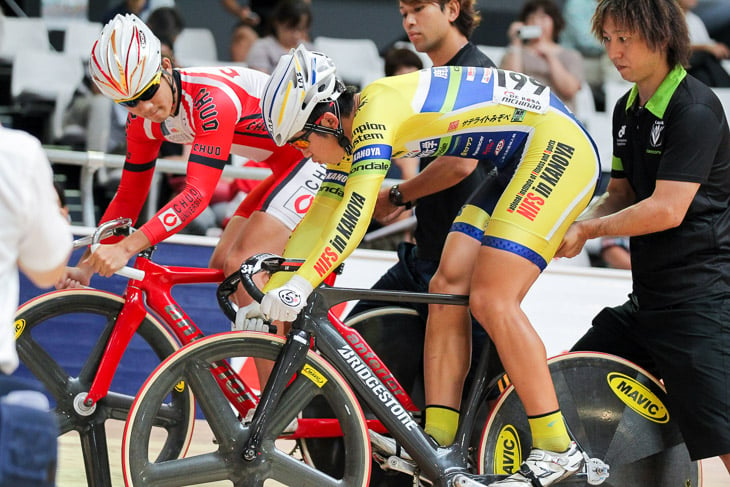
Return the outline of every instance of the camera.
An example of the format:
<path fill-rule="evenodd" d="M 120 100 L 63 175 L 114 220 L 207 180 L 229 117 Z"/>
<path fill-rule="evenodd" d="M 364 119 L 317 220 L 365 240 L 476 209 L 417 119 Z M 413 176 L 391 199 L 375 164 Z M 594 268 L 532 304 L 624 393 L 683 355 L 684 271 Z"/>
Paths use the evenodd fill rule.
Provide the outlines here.
<path fill-rule="evenodd" d="M 539 38 L 541 36 L 542 30 L 539 25 L 523 25 L 518 31 L 519 37 L 523 40 L 530 40 Z"/>

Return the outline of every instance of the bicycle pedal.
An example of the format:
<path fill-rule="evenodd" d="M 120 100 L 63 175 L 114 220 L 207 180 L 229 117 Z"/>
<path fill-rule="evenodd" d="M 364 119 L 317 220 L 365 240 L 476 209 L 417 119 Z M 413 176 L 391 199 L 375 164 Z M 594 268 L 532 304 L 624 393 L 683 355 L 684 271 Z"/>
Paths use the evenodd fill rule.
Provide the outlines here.
<path fill-rule="evenodd" d="M 587 483 L 591 485 L 599 485 L 606 481 L 609 477 L 609 472 L 610 466 L 604 462 L 597 458 L 586 458 L 584 467 L 587 478 Z"/>

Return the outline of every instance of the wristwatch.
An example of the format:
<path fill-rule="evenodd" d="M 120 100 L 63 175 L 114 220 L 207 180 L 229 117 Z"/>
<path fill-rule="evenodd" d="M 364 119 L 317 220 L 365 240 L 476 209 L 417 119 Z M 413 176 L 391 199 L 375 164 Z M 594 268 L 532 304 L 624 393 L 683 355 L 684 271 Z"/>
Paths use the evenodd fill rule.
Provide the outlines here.
<path fill-rule="evenodd" d="M 402 194 L 399 189 L 399 185 L 397 184 L 390 188 L 389 195 L 389 200 L 393 205 L 398 206 L 405 206 L 409 210 L 412 206 L 412 202 L 403 202 Z"/>

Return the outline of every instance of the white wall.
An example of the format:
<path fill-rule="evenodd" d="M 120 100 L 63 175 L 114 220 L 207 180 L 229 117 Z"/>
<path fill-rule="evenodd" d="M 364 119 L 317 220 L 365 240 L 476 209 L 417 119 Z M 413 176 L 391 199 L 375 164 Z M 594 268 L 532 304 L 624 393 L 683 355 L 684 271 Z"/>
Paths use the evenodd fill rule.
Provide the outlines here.
<path fill-rule="evenodd" d="M 631 289 L 630 271 L 573 266 L 555 262 L 546 269 L 528 294 L 524 303 L 525 311 L 545 343 L 549 357 L 569 349 L 583 334 L 590 325 L 593 316 L 606 306 L 613 306 L 623 303 Z M 342 276 L 338 277 L 337 284 L 346 287 L 368 287 L 378 279 L 396 260 L 395 252 L 390 252 L 359 249 L 347 260 Z"/>

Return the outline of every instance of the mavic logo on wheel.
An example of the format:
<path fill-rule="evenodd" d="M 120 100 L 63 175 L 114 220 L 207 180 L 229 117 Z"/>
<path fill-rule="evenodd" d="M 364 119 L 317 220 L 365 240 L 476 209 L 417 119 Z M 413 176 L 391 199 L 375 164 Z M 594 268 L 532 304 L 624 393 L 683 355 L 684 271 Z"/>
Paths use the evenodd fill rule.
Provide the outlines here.
<path fill-rule="evenodd" d="M 499 474 L 511 474 L 516 472 L 519 468 L 522 461 L 522 452 L 520 440 L 517 430 L 513 425 L 507 424 L 501 430 L 497 438 L 497 444 L 495 448 L 494 461 L 494 473 Z"/>
<path fill-rule="evenodd" d="M 25 329 L 26 325 L 26 321 L 23 319 L 17 319 L 15 322 L 14 326 L 15 330 L 15 339 L 17 340 L 22 334 Z"/>
<path fill-rule="evenodd" d="M 607 381 L 612 391 L 628 406 L 633 410 L 645 418 L 656 423 L 662 424 L 669 422 L 669 414 L 667 409 L 660 399 L 650 390 L 644 385 L 640 383 L 628 376 L 617 372 L 607 374 Z"/>

